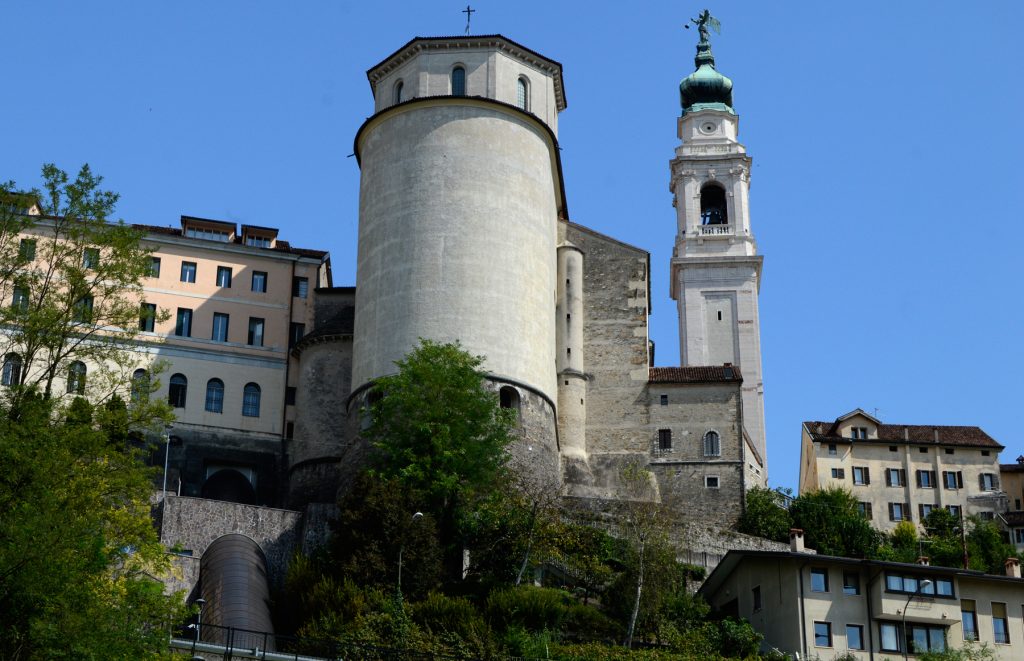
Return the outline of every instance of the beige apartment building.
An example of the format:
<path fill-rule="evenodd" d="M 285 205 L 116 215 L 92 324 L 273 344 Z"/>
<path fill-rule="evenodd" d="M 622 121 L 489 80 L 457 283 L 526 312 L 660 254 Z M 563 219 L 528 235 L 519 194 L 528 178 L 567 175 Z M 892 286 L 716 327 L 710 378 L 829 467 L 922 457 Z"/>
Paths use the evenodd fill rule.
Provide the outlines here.
<path fill-rule="evenodd" d="M 889 531 L 902 521 L 919 522 L 935 508 L 946 508 L 956 515 L 992 518 L 1006 510 L 1006 494 L 1000 487 L 999 453 L 1004 447 L 978 427 L 886 424 L 859 408 L 830 422 L 811 421 L 803 422 L 801 436 L 800 493 L 836 486 L 850 490 L 860 503 L 861 510 L 877 529 Z"/>
<path fill-rule="evenodd" d="M 920 652 L 963 647 L 967 642 L 985 644 L 995 652 L 995 658 L 1008 661 L 1024 658 L 1024 587 L 1017 559 L 1007 560 L 1007 576 L 990 575 L 968 570 L 817 555 L 804 552 L 801 531 L 793 531 L 794 540 L 790 551 L 730 551 L 698 591 L 717 612 L 747 619 L 764 637 L 762 650 L 777 649 L 801 659 L 830 659 L 849 651 L 857 659 L 897 659 Z"/>
<path fill-rule="evenodd" d="M 294 433 L 298 360 L 290 350 L 314 325 L 313 297 L 318 289 L 331 287 L 330 258 L 325 251 L 296 248 L 278 237 L 278 229 L 182 215 L 179 228 L 134 225 L 145 232 L 144 245 L 153 249 L 150 275 L 143 280 L 143 304 L 156 314 L 140 315 L 137 351 L 141 354 L 133 377 L 148 376 L 149 367 L 160 360 L 162 366 L 155 395 L 167 398 L 177 418 L 150 460 L 162 466 L 168 449 L 168 487 L 176 493 L 271 506 L 278 503 L 284 476 L 285 443 Z M 51 226 L 42 218 L 27 240 L 43 240 Z M 64 380 L 87 379 L 94 366 L 82 365 L 79 372 L 70 369 Z M 72 383 L 59 383 L 60 392 L 74 390 Z M 4 359 L 5 367 L 16 358 L 9 354 Z"/>

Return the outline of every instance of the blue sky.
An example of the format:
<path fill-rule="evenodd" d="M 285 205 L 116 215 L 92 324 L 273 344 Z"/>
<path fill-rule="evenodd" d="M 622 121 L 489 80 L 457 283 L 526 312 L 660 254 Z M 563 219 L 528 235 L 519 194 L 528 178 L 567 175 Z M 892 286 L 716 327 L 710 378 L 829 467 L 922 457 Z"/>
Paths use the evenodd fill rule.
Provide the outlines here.
<path fill-rule="evenodd" d="M 742 139 L 753 158 L 751 201 L 753 228 L 765 261 L 760 303 L 771 484 L 797 486 L 800 421 L 831 418 L 859 406 L 894 424 L 978 424 L 1007 447 L 1001 459 L 1008 463 L 1024 451 L 1020 428 L 1024 351 L 1018 227 L 1024 219 L 1024 93 L 1022 83 L 1024 4 L 1017 2 L 720 2 L 710 7 L 723 29 L 712 41 L 719 69 L 733 79 Z M 373 109 L 365 70 L 413 37 L 464 33 L 464 1 L 327 2 L 183 2 L 7 2 L 0 55 L 8 67 L 0 102 L 3 125 L 0 178 L 37 186 L 39 165 L 50 160 L 71 171 L 88 161 L 122 197 L 118 215 L 133 222 L 175 226 L 181 213 L 278 227 L 292 244 L 331 251 L 336 285 L 353 284 L 359 170 L 351 154 L 354 133 Z M 678 363 L 677 312 L 667 288 L 675 219 L 668 187 L 668 163 L 677 144 L 678 82 L 692 70 L 696 33 L 681 27 L 705 5 L 673 2 L 595 3 L 478 0 L 473 33 L 501 33 L 563 63 L 568 105 L 559 122 L 568 203 L 573 220 L 651 251 L 653 283 L 652 333 L 660 366 Z"/>

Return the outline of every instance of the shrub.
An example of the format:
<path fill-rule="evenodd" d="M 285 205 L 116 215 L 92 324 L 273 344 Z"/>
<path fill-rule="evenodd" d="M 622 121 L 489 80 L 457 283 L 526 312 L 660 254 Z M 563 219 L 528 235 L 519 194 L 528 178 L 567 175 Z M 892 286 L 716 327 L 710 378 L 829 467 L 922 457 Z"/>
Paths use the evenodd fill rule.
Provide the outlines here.
<path fill-rule="evenodd" d="M 529 631 L 560 630 L 562 623 L 566 616 L 570 606 L 574 604 L 573 598 L 560 590 L 531 586 L 494 590 L 487 598 L 487 615 L 492 626 L 501 631 L 513 627 L 520 627 Z"/>

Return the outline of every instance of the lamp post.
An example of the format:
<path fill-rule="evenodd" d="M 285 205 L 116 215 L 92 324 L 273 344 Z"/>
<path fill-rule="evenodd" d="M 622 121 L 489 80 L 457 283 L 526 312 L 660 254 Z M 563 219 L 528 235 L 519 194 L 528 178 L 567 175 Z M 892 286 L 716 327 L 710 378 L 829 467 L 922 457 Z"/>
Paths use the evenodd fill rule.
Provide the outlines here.
<path fill-rule="evenodd" d="M 163 476 L 163 480 L 162 497 L 165 502 L 167 493 L 167 479 L 169 467 L 169 453 L 171 436 L 170 435 L 171 426 L 167 425 L 164 430 L 165 450 L 165 456 Z"/>
<path fill-rule="evenodd" d="M 195 652 L 197 644 L 200 639 L 200 633 L 202 618 L 202 614 L 206 601 L 200 597 L 193 602 L 199 607 L 197 618 L 197 622 L 195 626 L 195 633 L 191 661 L 204 661 L 204 657 L 198 656 Z"/>
<path fill-rule="evenodd" d="M 907 635 L 906 620 L 907 610 L 912 599 L 922 593 L 922 590 L 927 587 L 932 585 L 932 581 L 928 579 L 924 579 L 918 583 L 918 588 L 913 593 L 909 595 L 903 611 L 902 620 L 902 626 L 904 641 L 904 647 L 903 654 L 905 661 L 908 657 L 908 653 L 910 644 L 910 640 Z"/>
<path fill-rule="evenodd" d="M 401 598 L 402 559 L 404 549 L 405 535 L 403 531 L 402 540 L 400 546 L 398 557 L 397 587 L 399 598 Z M 412 515 L 412 524 L 423 517 L 422 512 L 417 512 Z"/>

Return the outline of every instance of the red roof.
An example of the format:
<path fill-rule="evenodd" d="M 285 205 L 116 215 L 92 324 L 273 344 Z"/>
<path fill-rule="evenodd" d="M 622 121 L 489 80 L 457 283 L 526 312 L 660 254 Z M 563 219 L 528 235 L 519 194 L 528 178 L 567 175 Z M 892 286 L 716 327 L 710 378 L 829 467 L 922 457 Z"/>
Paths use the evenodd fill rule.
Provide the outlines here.
<path fill-rule="evenodd" d="M 695 366 L 673 367 L 649 367 L 649 383 L 707 383 L 730 382 L 742 382 L 742 376 L 738 367 L 727 365 L 720 366 Z"/>
<path fill-rule="evenodd" d="M 869 442 L 884 442 L 898 444 L 906 443 L 990 448 L 1000 450 L 1005 448 L 977 426 L 906 425 L 890 424 L 882 424 L 877 427 L 877 439 L 869 439 Z M 845 442 L 865 442 L 841 437 L 834 428 L 836 422 L 804 421 L 804 425 L 815 440 L 841 440 Z"/>

